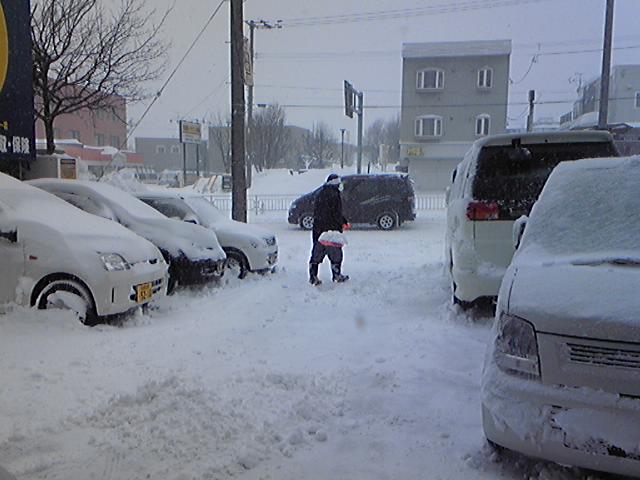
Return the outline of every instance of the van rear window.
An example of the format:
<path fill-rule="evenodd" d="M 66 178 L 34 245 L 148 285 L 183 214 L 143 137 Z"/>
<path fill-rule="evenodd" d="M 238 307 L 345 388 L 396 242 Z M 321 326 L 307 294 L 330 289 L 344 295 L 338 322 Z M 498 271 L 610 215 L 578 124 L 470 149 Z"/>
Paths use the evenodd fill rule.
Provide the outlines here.
<path fill-rule="evenodd" d="M 516 218 L 524 214 L 528 214 L 539 195 L 553 169 L 561 162 L 589 158 L 615 157 L 617 153 L 613 144 L 606 142 L 587 142 L 585 143 L 556 143 L 521 145 L 524 150 L 518 151 L 512 146 L 492 146 L 483 148 L 479 155 L 475 178 L 472 187 L 472 195 L 474 199 L 495 201 L 511 212 L 505 216 Z"/>

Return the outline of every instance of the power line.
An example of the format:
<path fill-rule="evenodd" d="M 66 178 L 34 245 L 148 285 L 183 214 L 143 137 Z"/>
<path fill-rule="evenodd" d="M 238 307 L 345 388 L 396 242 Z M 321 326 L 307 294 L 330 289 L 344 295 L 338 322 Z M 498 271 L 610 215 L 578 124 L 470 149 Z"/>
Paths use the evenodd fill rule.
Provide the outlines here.
<path fill-rule="evenodd" d="M 488 9 L 546 2 L 551 0 L 469 0 L 465 1 L 451 2 L 441 4 L 415 8 L 377 11 L 363 12 L 348 14 L 324 16 L 293 18 L 288 20 L 282 20 L 282 24 L 287 27 L 291 27 L 325 25 L 333 25 L 340 24 L 399 19 L 411 17 L 438 15 L 443 14 Z"/>
<path fill-rule="evenodd" d="M 126 146 L 129 139 L 147 115 L 153 106 L 157 101 L 183 64 L 186 59 L 189 55 L 213 20 L 225 2 L 227 0 L 221 0 L 220 2 L 191 44 L 176 66 L 156 94 L 139 119 L 133 127 L 128 133 L 122 146 Z"/>
<path fill-rule="evenodd" d="M 458 104 L 422 105 L 366 105 L 365 109 L 390 109 L 413 108 L 429 108 L 435 110 L 439 108 L 455 108 L 484 107 L 519 106 L 530 105 L 525 101 L 521 102 L 481 103 L 474 104 L 470 103 Z M 278 104 L 284 108 L 307 108 L 330 109 L 343 109 L 345 105 L 301 104 Z M 568 99 L 566 100 L 556 100 L 536 101 L 535 105 L 566 104 L 573 104 L 578 99 Z M 634 95 L 629 97 L 612 97 L 609 101 L 632 100 L 636 100 Z M 256 103 L 255 106 L 260 107 L 265 107 L 271 104 L 266 103 Z"/>

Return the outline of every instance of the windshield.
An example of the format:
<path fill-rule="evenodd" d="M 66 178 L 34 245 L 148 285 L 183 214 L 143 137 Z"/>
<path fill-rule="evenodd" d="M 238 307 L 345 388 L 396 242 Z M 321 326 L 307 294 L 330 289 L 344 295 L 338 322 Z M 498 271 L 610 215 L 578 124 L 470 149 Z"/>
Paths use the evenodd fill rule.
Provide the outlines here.
<path fill-rule="evenodd" d="M 229 220 L 229 217 L 219 210 L 207 199 L 199 197 L 186 197 L 183 201 L 191 207 L 197 214 L 205 225 L 213 225 L 217 223 Z"/>
<path fill-rule="evenodd" d="M 165 219 L 166 217 L 155 209 L 147 205 L 143 202 L 132 195 L 110 185 L 99 183 L 92 183 L 91 188 L 95 191 L 96 199 L 105 201 L 109 206 L 115 210 L 118 215 L 129 215 L 141 219 Z"/>
<path fill-rule="evenodd" d="M 573 169 L 566 168 L 551 177 L 529 220 L 522 246 L 523 255 L 569 258 L 575 263 L 588 263 L 601 260 L 622 263 L 631 260 L 640 260 L 640 197 L 638 190 L 640 168 L 625 165 L 613 168 Z"/>

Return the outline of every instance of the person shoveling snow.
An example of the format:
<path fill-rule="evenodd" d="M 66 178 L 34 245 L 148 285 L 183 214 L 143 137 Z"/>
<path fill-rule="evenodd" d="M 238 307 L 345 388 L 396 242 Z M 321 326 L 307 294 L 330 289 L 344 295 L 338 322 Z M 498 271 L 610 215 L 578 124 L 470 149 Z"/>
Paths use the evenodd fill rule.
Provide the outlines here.
<path fill-rule="evenodd" d="M 331 263 L 332 281 L 342 283 L 350 278 L 346 275 L 341 274 L 341 269 L 343 258 L 342 246 L 346 244 L 346 239 L 342 233 L 345 227 L 349 225 L 342 212 L 342 205 L 340 192 L 341 180 L 337 174 L 330 174 L 326 182 L 318 192 L 314 202 L 314 224 L 312 234 L 313 245 L 309 267 L 309 282 L 313 285 L 318 285 L 322 283 L 318 277 L 319 266 L 327 255 Z"/>

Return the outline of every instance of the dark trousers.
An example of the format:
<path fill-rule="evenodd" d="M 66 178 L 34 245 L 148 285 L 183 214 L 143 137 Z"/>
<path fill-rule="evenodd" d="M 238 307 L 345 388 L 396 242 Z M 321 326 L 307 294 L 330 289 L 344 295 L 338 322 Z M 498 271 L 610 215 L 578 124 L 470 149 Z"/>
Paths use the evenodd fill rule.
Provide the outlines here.
<path fill-rule="evenodd" d="M 343 255 L 342 248 L 336 247 L 325 246 L 321 244 L 315 239 L 313 246 L 311 254 L 311 258 L 309 263 L 313 265 L 318 265 L 323 262 L 325 256 L 328 256 L 330 261 L 332 265 L 340 265 L 343 260 Z"/>

